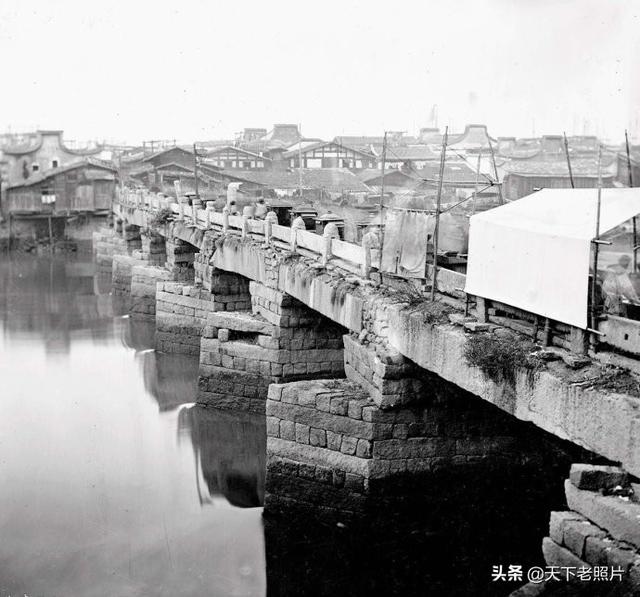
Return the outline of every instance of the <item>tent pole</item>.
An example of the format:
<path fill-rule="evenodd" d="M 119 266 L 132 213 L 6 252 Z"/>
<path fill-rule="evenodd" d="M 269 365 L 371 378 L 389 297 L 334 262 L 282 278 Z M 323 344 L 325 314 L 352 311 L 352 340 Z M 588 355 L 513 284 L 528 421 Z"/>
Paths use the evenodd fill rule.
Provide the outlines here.
<path fill-rule="evenodd" d="M 481 165 L 482 149 L 480 149 L 478 156 L 476 174 L 475 186 L 473 196 L 472 215 L 474 215 L 476 210 L 476 206 L 479 183 L 480 169 Z"/>
<path fill-rule="evenodd" d="M 442 189 L 446 155 L 446 150 L 448 138 L 448 126 L 446 126 L 443 138 L 438 185 L 435 221 L 433 248 L 433 271 L 431 291 L 431 301 L 435 301 L 435 297 L 437 282 L 437 262 L 438 244 L 439 226 L 441 203 Z"/>
<path fill-rule="evenodd" d="M 598 176 L 597 197 L 596 227 L 595 232 L 595 237 L 593 243 L 594 258 L 593 259 L 593 277 L 591 291 L 591 329 L 597 333 L 592 335 L 593 348 L 597 348 L 598 339 L 597 336 L 598 326 L 596 300 L 597 273 L 599 252 L 600 223 L 601 207 L 602 183 L 601 169 L 602 151 L 602 147 L 600 144 L 598 154 L 598 163 L 597 172 Z"/>
<path fill-rule="evenodd" d="M 383 136 L 382 159 L 382 167 L 381 186 L 379 207 L 380 229 L 380 247 L 379 266 L 378 266 L 380 277 L 380 282 L 382 282 L 382 267 L 385 232 L 385 228 L 383 216 L 384 203 L 384 190 L 385 182 L 384 178 L 385 174 L 386 159 L 387 141 L 387 131 L 385 131 Z"/>
<path fill-rule="evenodd" d="M 566 132 L 563 132 L 564 140 L 565 151 L 568 168 L 570 180 L 571 188 L 575 188 L 573 175 L 569 152 L 568 142 Z"/>
<path fill-rule="evenodd" d="M 627 159 L 628 177 L 628 181 L 629 187 L 633 187 L 633 180 L 631 164 L 629 143 L 628 134 L 627 130 L 625 130 L 625 135 L 626 155 Z"/>
<path fill-rule="evenodd" d="M 196 199 L 199 199 L 198 176 L 197 148 L 195 141 L 193 144 L 193 149 L 194 157 L 193 161 L 194 167 L 194 187 Z"/>
<path fill-rule="evenodd" d="M 500 201 L 500 204 L 504 204 L 504 199 L 502 191 L 502 186 L 500 182 L 496 163 L 495 159 L 495 155 L 489 134 L 487 132 L 487 138 L 491 156 L 495 179 L 496 177 L 496 184 L 498 187 L 498 193 Z"/>
<path fill-rule="evenodd" d="M 625 129 L 625 138 L 626 152 L 628 175 L 628 181 L 629 187 L 633 187 L 633 178 L 631 162 L 630 155 L 630 151 L 628 133 Z M 633 219 L 633 271 L 636 272 L 637 270 L 637 249 L 638 245 L 637 238 L 637 221 L 635 216 Z"/>

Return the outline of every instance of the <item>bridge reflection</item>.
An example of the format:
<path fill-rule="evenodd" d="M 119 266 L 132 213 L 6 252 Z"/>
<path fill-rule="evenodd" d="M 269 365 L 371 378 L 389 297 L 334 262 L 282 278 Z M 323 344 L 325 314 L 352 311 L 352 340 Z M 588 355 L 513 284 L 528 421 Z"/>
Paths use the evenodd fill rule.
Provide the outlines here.
<path fill-rule="evenodd" d="M 178 431 L 180 436 L 186 435 L 190 437 L 193 447 L 197 470 L 204 480 L 204 486 L 198 481 L 198 490 L 202 504 L 211 503 L 213 497 L 223 495 L 231 505 L 242 508 L 259 507 L 264 501 L 266 450 L 266 431 L 264 417 L 244 412 L 235 413 L 206 408 L 196 405 L 181 410 L 178 419 Z"/>

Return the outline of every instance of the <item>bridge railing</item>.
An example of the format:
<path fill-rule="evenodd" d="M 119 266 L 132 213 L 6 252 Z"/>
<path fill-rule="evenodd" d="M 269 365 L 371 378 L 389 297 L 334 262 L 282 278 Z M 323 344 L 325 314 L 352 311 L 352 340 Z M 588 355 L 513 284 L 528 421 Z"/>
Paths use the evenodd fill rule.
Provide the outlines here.
<path fill-rule="evenodd" d="M 150 215 L 163 209 L 171 210 L 177 219 L 202 229 L 211 229 L 241 236 L 248 236 L 303 255 L 325 263 L 329 261 L 336 266 L 353 273 L 367 277 L 372 269 L 379 269 L 379 251 L 337 239 L 319 235 L 314 232 L 303 230 L 294 230 L 285 226 L 273 224 L 268 231 L 266 221 L 239 216 L 229 216 L 211 209 L 204 209 L 175 201 L 144 190 L 118 189 L 114 210 L 118 214 L 118 206 L 140 211 L 140 222 L 145 226 Z M 437 289 L 449 295 L 460 296 L 465 280 L 465 275 L 438 267 Z M 432 276 L 432 267 L 428 270 Z"/>

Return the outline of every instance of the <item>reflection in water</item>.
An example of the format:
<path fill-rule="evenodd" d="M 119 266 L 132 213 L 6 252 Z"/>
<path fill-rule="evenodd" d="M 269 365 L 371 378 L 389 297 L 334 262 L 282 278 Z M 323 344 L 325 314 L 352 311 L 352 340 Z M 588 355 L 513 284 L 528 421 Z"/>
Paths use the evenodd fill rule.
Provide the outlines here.
<path fill-rule="evenodd" d="M 260 508 L 240 509 L 223 499 L 213 507 L 202 507 L 194 475 L 191 434 L 176 435 L 181 415 L 174 406 L 195 401 L 195 365 L 148 351 L 151 335 L 125 318 L 114 317 L 109 297 L 92 273 L 91 264 L 72 257 L 1 257 L 0 266 L 0 595 L 38 595 L 71 597 L 152 596 L 261 595 L 265 593 L 263 533 Z M 214 429 L 197 433 L 202 462 L 209 462 L 221 440 Z M 264 453 L 264 447 L 251 468 L 249 449 L 242 469 L 232 459 L 228 471 L 256 470 Z"/>
<path fill-rule="evenodd" d="M 266 441 L 265 421 L 263 416 L 250 413 L 233 413 L 208 409 L 197 406 L 180 411 L 178 423 L 182 435 L 188 432 L 193 446 L 198 474 L 202 474 L 209 495 L 205 498 L 202 486 L 198 488 L 202 503 L 210 502 L 208 497 L 222 494 L 232 505 L 244 508 L 262 506 L 264 498 L 264 488 Z"/>

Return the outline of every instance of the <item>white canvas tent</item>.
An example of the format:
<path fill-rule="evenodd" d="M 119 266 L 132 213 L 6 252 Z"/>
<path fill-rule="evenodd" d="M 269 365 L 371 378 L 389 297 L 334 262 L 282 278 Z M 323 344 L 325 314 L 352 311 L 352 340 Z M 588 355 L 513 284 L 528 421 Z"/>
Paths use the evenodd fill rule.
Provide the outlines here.
<path fill-rule="evenodd" d="M 596 233 L 597 189 L 543 189 L 519 200 L 473 216 L 470 221 L 469 255 L 465 291 L 470 294 L 498 301 L 558 321 L 586 329 L 588 324 L 588 282 L 592 241 Z M 608 188 L 602 190 L 600 234 L 605 233 L 640 213 L 640 188 Z"/>

